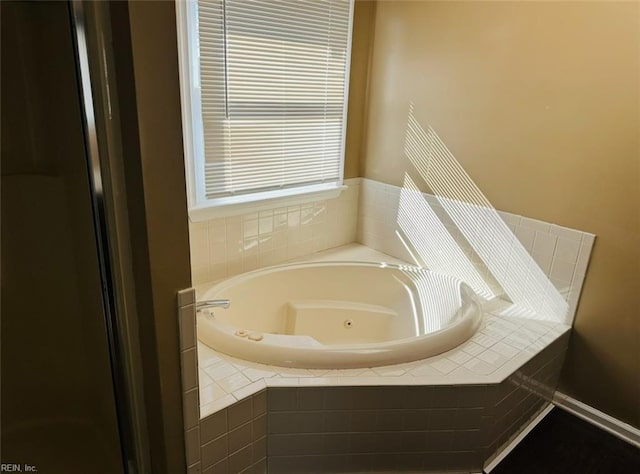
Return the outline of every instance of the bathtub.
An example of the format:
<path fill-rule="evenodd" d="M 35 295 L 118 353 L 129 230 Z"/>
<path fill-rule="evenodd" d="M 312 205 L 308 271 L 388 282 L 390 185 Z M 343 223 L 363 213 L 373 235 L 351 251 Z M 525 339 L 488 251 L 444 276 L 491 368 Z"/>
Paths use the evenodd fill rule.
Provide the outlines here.
<path fill-rule="evenodd" d="M 198 337 L 201 342 L 218 351 L 241 359 L 278 366 L 325 369 L 372 367 L 406 362 L 426 358 L 452 349 L 472 336 L 480 324 L 482 314 L 480 300 L 466 284 L 453 277 L 410 266 L 380 263 L 352 262 L 315 262 L 277 266 L 258 270 L 227 279 L 199 292 L 198 300 L 230 299 L 230 308 L 215 308 L 198 312 Z"/>

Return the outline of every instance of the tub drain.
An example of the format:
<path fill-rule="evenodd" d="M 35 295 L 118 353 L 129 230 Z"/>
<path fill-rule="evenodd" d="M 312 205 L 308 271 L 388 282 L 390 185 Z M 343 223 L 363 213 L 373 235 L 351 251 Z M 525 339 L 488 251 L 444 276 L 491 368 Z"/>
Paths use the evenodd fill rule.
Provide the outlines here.
<path fill-rule="evenodd" d="M 348 329 L 350 329 L 353 325 L 354 324 L 352 320 L 350 319 L 344 321 L 344 327 Z"/>

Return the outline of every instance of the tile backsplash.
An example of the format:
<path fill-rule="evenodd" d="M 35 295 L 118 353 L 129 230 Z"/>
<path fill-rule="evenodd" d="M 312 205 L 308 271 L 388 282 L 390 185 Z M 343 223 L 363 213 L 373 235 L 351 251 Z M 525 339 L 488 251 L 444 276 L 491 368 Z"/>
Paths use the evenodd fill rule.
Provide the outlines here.
<path fill-rule="evenodd" d="M 573 321 L 595 237 L 591 234 L 516 215 L 471 205 L 362 178 L 360 189 L 358 232 L 358 242 L 389 255 L 442 272 L 456 275 L 469 283 L 478 291 L 511 296 L 521 288 L 528 309 L 541 313 L 549 313 L 551 293 L 555 293 L 563 306 L 563 322 L 571 325 Z"/>
<path fill-rule="evenodd" d="M 243 214 L 238 216 L 217 218 L 200 222 L 190 222 L 189 226 L 193 285 L 197 285 L 263 267 L 278 264 L 319 251 L 350 243 L 356 241 L 358 203 L 360 179 L 344 180 L 347 189 L 334 199 Z"/>

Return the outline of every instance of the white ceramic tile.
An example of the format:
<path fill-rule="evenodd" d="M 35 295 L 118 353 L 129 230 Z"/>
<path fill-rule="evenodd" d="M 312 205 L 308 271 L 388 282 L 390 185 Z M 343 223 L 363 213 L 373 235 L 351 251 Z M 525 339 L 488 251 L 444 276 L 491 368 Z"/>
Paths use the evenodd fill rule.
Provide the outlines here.
<path fill-rule="evenodd" d="M 519 226 L 521 220 L 520 216 L 500 211 L 498 211 L 499 216 L 500 216 L 505 223 L 509 226 L 515 226 L 515 227 Z"/>
<path fill-rule="evenodd" d="M 275 213 L 275 209 L 266 209 L 268 210 L 261 211 L 258 213 L 258 217 L 261 219 L 272 217 Z"/>
<path fill-rule="evenodd" d="M 210 415 L 216 412 L 228 407 L 232 405 L 238 401 L 233 395 L 229 394 L 221 398 L 210 403 L 201 405 L 200 411 L 200 415 L 201 419 L 205 418 Z"/>
<path fill-rule="evenodd" d="M 484 361 L 477 358 L 475 358 L 466 362 L 463 366 L 472 372 L 481 375 L 488 375 L 492 373 L 496 370 L 496 367 Z"/>
<path fill-rule="evenodd" d="M 194 255 L 192 251 L 191 258 L 192 256 L 191 270 L 191 274 L 193 282 L 197 284 L 211 280 L 209 276 L 209 267 L 206 262 L 202 263 L 202 262 L 197 263 L 193 261 Z"/>
<path fill-rule="evenodd" d="M 477 356 L 478 359 L 486 362 L 497 368 L 503 365 L 509 359 L 502 354 L 490 349 L 488 349 Z"/>
<path fill-rule="evenodd" d="M 381 376 L 390 377 L 395 377 L 404 375 L 407 371 L 405 369 L 397 366 L 390 366 L 374 367 L 372 370 L 377 374 Z"/>
<path fill-rule="evenodd" d="M 297 368 L 273 367 L 278 373 L 281 377 L 310 377 L 314 375 L 310 371 L 306 369 Z"/>
<path fill-rule="evenodd" d="M 222 255 L 225 253 L 218 250 L 224 247 L 227 239 L 226 230 L 225 219 L 214 219 L 209 221 L 208 222 L 208 238 L 210 251 L 213 255 L 213 253 L 218 253 Z"/>
<path fill-rule="evenodd" d="M 199 388 L 200 397 L 202 405 L 205 405 L 225 397 L 229 392 L 225 391 L 218 383 L 214 382 L 212 384 Z"/>
<path fill-rule="evenodd" d="M 577 262 L 579 252 L 580 248 L 580 241 L 559 237 L 557 240 L 554 257 L 554 259 L 558 259 L 574 264 Z"/>
<path fill-rule="evenodd" d="M 232 374 L 238 372 L 238 369 L 229 363 L 224 362 L 211 366 L 207 367 L 203 370 L 214 380 L 219 380 Z"/>
<path fill-rule="evenodd" d="M 189 305 L 195 303 L 195 288 L 189 288 L 178 291 L 177 296 L 178 307 Z"/>
<path fill-rule="evenodd" d="M 199 367 L 202 369 L 218 363 L 222 361 L 220 354 L 215 351 L 208 346 L 200 342 L 199 342 L 197 346 L 198 360 Z"/>
<path fill-rule="evenodd" d="M 567 282 L 571 282 L 575 268 L 574 264 L 560 260 L 554 260 L 552 264 L 550 276 L 555 279 L 560 281 Z"/>
<path fill-rule="evenodd" d="M 252 381 L 241 372 L 237 372 L 233 374 L 221 379 L 217 379 L 217 384 L 224 390 L 228 393 L 231 393 L 252 383 Z"/>
<path fill-rule="evenodd" d="M 189 390 L 197 386 L 198 382 L 197 355 L 195 347 L 182 352 L 181 353 L 181 361 L 182 383 L 183 390 Z"/>
<path fill-rule="evenodd" d="M 195 427 L 190 430 L 186 431 L 185 436 L 185 442 L 186 460 L 188 466 L 194 464 L 200 460 L 200 440 L 199 427 Z"/>
<path fill-rule="evenodd" d="M 579 243 L 582 239 L 583 232 L 559 226 L 552 224 L 549 233 L 565 239 L 575 241 Z"/>
<path fill-rule="evenodd" d="M 508 359 L 514 357 L 518 352 L 518 350 L 512 346 L 506 343 L 501 341 L 491 347 L 491 350 L 497 353 L 502 355 Z"/>
<path fill-rule="evenodd" d="M 395 385 L 394 381 L 386 379 L 382 379 L 378 377 L 373 377 L 359 376 L 357 377 L 342 377 L 338 378 L 339 382 L 339 385 L 346 386 L 374 386 Z"/>
<path fill-rule="evenodd" d="M 225 218 L 226 236 L 226 241 L 228 242 L 241 241 L 243 238 L 243 233 L 242 220 L 240 216 L 234 216 Z"/>
<path fill-rule="evenodd" d="M 549 275 L 553 258 L 553 256 L 549 254 L 532 253 L 532 257 L 534 260 L 545 274 L 545 275 Z"/>
<path fill-rule="evenodd" d="M 231 276 L 239 274 L 243 272 L 243 262 L 242 258 L 235 258 L 233 259 L 229 259 L 227 262 L 227 276 Z"/>
<path fill-rule="evenodd" d="M 259 259 L 257 254 L 255 255 L 244 255 L 242 259 L 242 270 L 243 272 L 247 272 L 255 270 L 259 267 Z"/>
<path fill-rule="evenodd" d="M 554 236 L 547 233 L 536 231 L 535 236 L 533 248 L 533 253 L 536 253 L 544 255 L 553 255 L 554 253 L 557 238 Z"/>
<path fill-rule="evenodd" d="M 364 376 L 369 369 L 363 368 L 356 368 L 354 369 L 340 369 L 332 370 L 331 373 L 332 376 L 341 377 L 349 376 L 354 377 Z"/>
<path fill-rule="evenodd" d="M 535 231 L 529 227 L 518 226 L 516 229 L 516 236 L 524 248 L 528 250 L 528 251 L 532 251 L 535 237 Z"/>
<path fill-rule="evenodd" d="M 259 240 L 259 252 L 261 253 L 263 252 L 272 250 L 275 246 L 275 242 L 274 242 L 272 233 L 267 233 L 269 234 L 264 234 L 260 235 Z"/>
<path fill-rule="evenodd" d="M 356 377 L 361 378 L 378 378 L 378 374 L 377 374 L 371 369 L 367 369 Z"/>
<path fill-rule="evenodd" d="M 267 378 L 273 377 L 273 376 L 277 375 L 276 372 L 269 370 L 264 370 L 253 368 L 248 368 L 242 371 L 243 373 L 249 380 L 254 381 L 261 380 Z"/>
<path fill-rule="evenodd" d="M 181 352 L 187 349 L 195 348 L 196 343 L 195 307 L 192 303 L 191 305 L 181 307 L 179 310 L 179 321 L 180 343 Z"/>
<path fill-rule="evenodd" d="M 199 418 L 199 401 L 198 390 L 199 389 L 195 388 L 183 394 L 183 415 L 184 429 L 186 430 L 190 429 L 194 427 L 198 424 Z"/>
<path fill-rule="evenodd" d="M 473 357 L 469 354 L 468 353 L 461 350 L 457 350 L 452 353 L 447 355 L 447 359 L 448 359 L 459 365 L 462 365 Z"/>
<path fill-rule="evenodd" d="M 288 224 L 288 217 L 285 209 L 283 209 L 281 213 L 274 213 L 273 222 L 273 231 L 281 231 L 287 228 Z"/>
<path fill-rule="evenodd" d="M 199 387 L 202 387 L 207 386 L 213 383 L 213 379 L 201 368 L 199 368 L 198 373 L 198 383 Z"/>
<path fill-rule="evenodd" d="M 590 258 L 592 248 L 592 244 L 586 241 L 582 241 L 580 248 L 576 266 L 576 272 L 582 275 L 586 274 L 587 269 Z"/>
<path fill-rule="evenodd" d="M 530 228 L 537 232 L 548 233 L 552 226 L 548 223 L 529 218 L 522 217 L 520 223 L 521 226 Z"/>
<path fill-rule="evenodd" d="M 209 262 L 209 256 L 208 228 L 205 226 L 198 227 L 191 225 L 189 228 L 189 237 L 192 263 L 198 264 L 202 262 Z"/>
<path fill-rule="evenodd" d="M 533 341 L 518 334 L 513 334 L 503 339 L 502 343 L 503 342 L 519 350 L 523 350 L 530 345 Z"/>
<path fill-rule="evenodd" d="M 434 368 L 443 374 L 447 374 L 451 372 L 460 365 L 446 358 L 441 358 L 431 363 L 430 362 L 430 366 Z"/>
<path fill-rule="evenodd" d="M 293 377 L 273 377 L 265 380 L 265 382 L 267 387 L 292 387 L 299 386 L 299 378 Z"/>
<path fill-rule="evenodd" d="M 274 224 L 274 220 L 272 214 L 271 216 L 261 217 L 260 216 L 259 223 L 259 235 L 262 235 L 269 234 L 273 232 Z"/>
<path fill-rule="evenodd" d="M 298 383 L 298 386 L 303 386 L 307 387 L 312 386 L 323 386 L 327 387 L 334 386 L 340 386 L 343 379 L 339 377 L 333 377 L 315 376 L 313 377 L 307 377 L 296 379 Z"/>
<path fill-rule="evenodd" d="M 482 346 L 472 341 L 467 341 L 469 342 L 464 343 L 460 348 L 465 352 L 473 356 L 476 356 L 485 350 L 485 347 Z"/>
<path fill-rule="evenodd" d="M 287 215 L 287 224 L 289 228 L 296 227 L 300 226 L 300 209 L 298 206 L 294 206 L 289 208 Z"/>
<path fill-rule="evenodd" d="M 219 280 L 227 276 L 227 267 L 226 262 L 221 262 L 215 263 L 210 264 L 209 269 L 209 279 L 212 281 Z"/>
<path fill-rule="evenodd" d="M 237 400 L 241 400 L 256 393 L 266 388 L 266 384 L 264 379 L 260 379 L 234 391 L 233 395 Z"/>
<path fill-rule="evenodd" d="M 259 233 L 259 219 L 252 219 L 248 220 L 243 220 L 243 237 L 245 240 L 252 237 L 257 237 Z"/>
<path fill-rule="evenodd" d="M 472 371 L 464 366 L 460 366 L 449 374 L 450 383 L 455 384 L 479 384 L 488 383 L 486 376 Z"/>
<path fill-rule="evenodd" d="M 513 331 L 498 324 L 492 324 L 480 328 L 480 333 L 491 337 L 497 340 L 501 339 Z"/>
<path fill-rule="evenodd" d="M 240 371 L 244 370 L 247 368 L 253 367 L 254 368 L 263 367 L 263 365 L 237 358 L 224 354 L 223 359 L 226 363 L 231 365 Z"/>
<path fill-rule="evenodd" d="M 471 342 L 475 343 L 485 348 L 491 347 L 493 345 L 498 342 L 498 339 L 489 335 L 488 335 L 481 332 L 476 334 L 471 338 Z"/>
<path fill-rule="evenodd" d="M 259 240 L 258 236 L 252 236 L 248 237 L 245 237 L 243 241 L 242 254 L 243 259 L 248 256 L 257 255 L 259 248 Z"/>
<path fill-rule="evenodd" d="M 327 369 L 307 369 L 307 370 L 311 375 L 315 377 L 322 376 L 326 374 L 331 370 Z"/>
<path fill-rule="evenodd" d="M 410 374 L 417 377 L 429 376 L 433 376 L 433 375 L 437 376 L 443 374 L 428 364 L 425 364 L 413 369 L 409 371 Z"/>

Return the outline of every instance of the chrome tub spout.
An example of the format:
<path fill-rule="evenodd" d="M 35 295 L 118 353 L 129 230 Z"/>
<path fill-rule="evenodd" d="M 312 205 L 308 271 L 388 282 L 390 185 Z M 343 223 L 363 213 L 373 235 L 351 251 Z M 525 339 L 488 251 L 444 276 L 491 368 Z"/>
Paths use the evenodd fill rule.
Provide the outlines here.
<path fill-rule="evenodd" d="M 196 302 L 196 310 L 199 311 L 203 309 L 209 308 L 220 307 L 225 309 L 229 308 L 231 303 L 229 299 L 217 299 L 213 300 L 205 300 Z"/>

